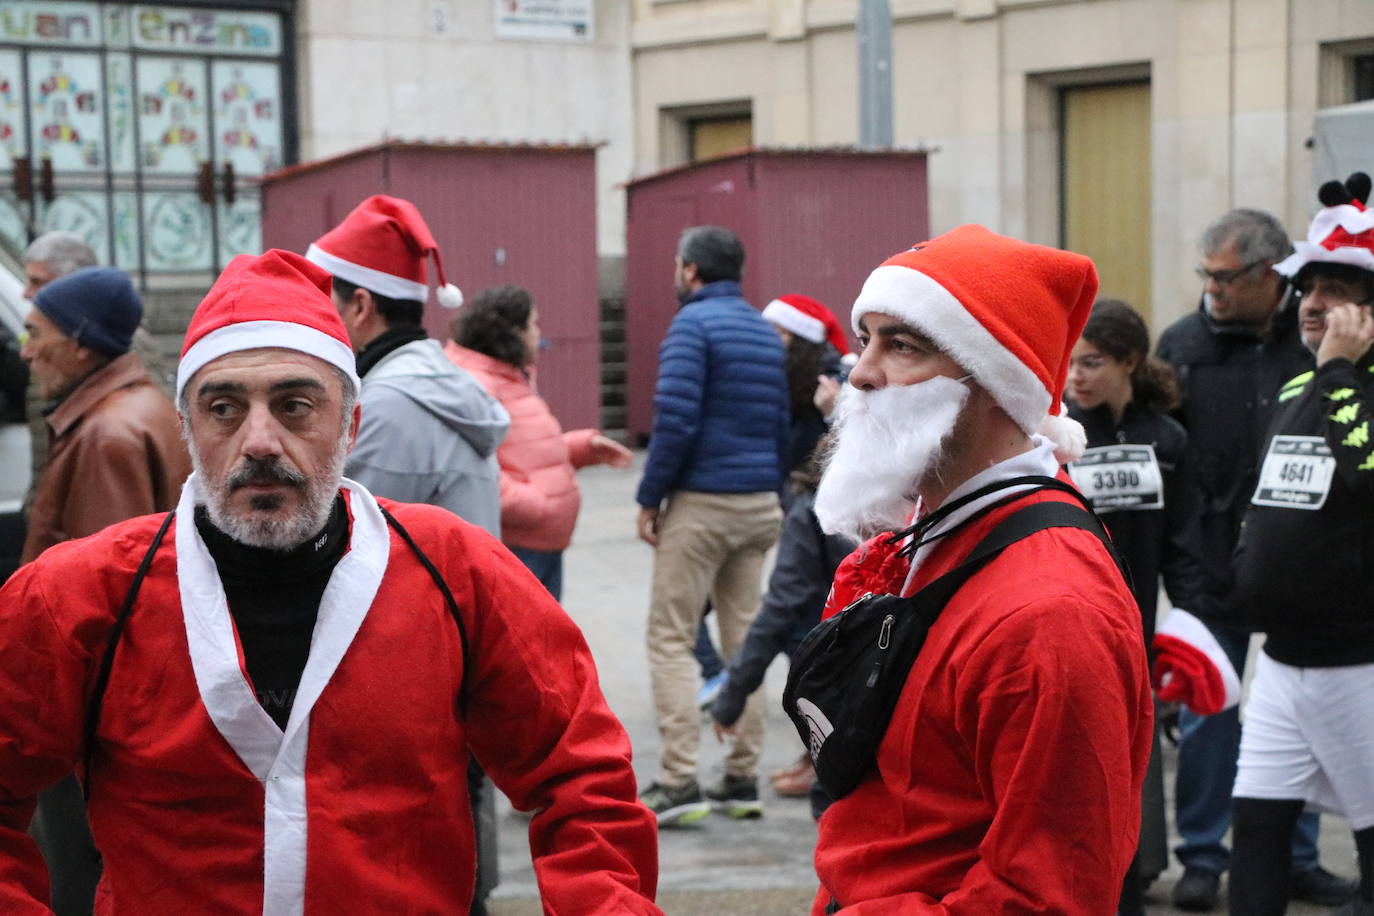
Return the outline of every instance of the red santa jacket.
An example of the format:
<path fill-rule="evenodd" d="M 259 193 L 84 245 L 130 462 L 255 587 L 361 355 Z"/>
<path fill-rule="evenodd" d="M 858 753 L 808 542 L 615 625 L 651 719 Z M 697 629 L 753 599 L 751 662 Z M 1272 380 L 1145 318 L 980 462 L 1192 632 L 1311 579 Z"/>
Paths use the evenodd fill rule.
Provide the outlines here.
<path fill-rule="evenodd" d="M 182 498 L 175 525 L 154 559 L 118 648 L 93 749 L 89 818 L 106 867 L 97 912 L 105 916 L 205 913 L 324 916 L 362 911 L 422 915 L 463 912 L 473 892 L 475 857 L 465 774 L 469 750 L 519 809 L 535 811 L 529 839 L 547 913 L 655 913 L 656 841 L 653 816 L 637 802 L 628 738 L 601 696 L 591 655 L 576 625 L 500 543 L 441 509 L 385 502 L 443 574 L 465 619 L 470 666 L 465 709 L 456 703 L 464 662 L 458 631 L 440 592 L 410 549 L 388 529 L 370 493 L 347 480 L 351 541 L 324 594 L 307 664 L 285 734 L 256 702 L 215 567 L 192 522 L 194 476 Z M 86 704 L 112 620 L 161 519 L 150 515 L 53 548 L 14 576 L 0 593 L 0 913 L 47 914 L 46 869 L 26 829 L 38 790 L 71 772 L 82 751 Z"/>
<path fill-rule="evenodd" d="M 1107 552 L 1091 532 L 1057 527 L 1013 544 L 969 580 L 944 609 L 920 652 L 876 756 L 876 771 L 821 817 L 815 861 L 822 886 L 812 913 L 822 914 L 833 896 L 848 914 L 1112 914 L 1138 838 L 1141 785 L 1151 744 L 1152 708 L 1139 611 Z M 881 538 L 864 544 L 840 566 L 826 611 L 828 616 L 866 592 L 899 594 L 909 565 Z M 944 539 L 919 567 L 912 586 L 919 588 L 955 566 L 1008 513 L 1033 501 L 1072 498 L 1048 490 L 992 511 Z"/>

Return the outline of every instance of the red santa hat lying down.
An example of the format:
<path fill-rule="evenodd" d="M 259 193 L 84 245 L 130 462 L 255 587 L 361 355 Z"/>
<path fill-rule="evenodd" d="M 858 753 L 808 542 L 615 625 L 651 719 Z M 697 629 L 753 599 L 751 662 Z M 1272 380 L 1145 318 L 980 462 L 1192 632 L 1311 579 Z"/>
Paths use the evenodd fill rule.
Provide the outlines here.
<path fill-rule="evenodd" d="M 1240 680 L 1234 667 L 1211 631 L 1194 615 L 1184 610 L 1175 608 L 1165 617 L 1154 638 L 1153 645 L 1156 655 L 1152 671 L 1152 681 L 1159 699 L 1183 704 L 1199 715 L 1213 715 L 1238 704 L 1240 696 Z"/>

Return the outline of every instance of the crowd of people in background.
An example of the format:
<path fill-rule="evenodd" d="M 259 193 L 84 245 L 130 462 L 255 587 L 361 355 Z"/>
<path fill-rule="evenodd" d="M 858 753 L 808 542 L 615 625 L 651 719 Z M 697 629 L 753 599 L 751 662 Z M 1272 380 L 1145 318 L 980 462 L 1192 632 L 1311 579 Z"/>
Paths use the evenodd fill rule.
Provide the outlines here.
<path fill-rule="evenodd" d="M 846 329 L 832 309 L 801 292 L 780 292 L 761 309 L 743 298 L 744 246 L 723 226 L 687 227 L 674 254 L 678 308 L 660 348 L 653 426 L 637 491 L 636 535 L 654 551 L 645 637 L 658 739 L 654 778 L 635 786 L 628 739 L 601 696 L 587 644 L 558 605 L 581 501 L 576 472 L 591 465 L 630 468 L 634 453 L 598 429 L 565 430 L 539 392 L 540 303 L 518 285 L 483 290 L 465 304 L 417 207 L 385 194 L 370 197 L 305 251 L 235 259 L 196 311 L 174 373 L 151 346 L 134 285 L 68 233 L 44 235 L 26 253 L 27 339 L 0 343 L 0 415 L 34 428 L 33 486 L 13 549 L 22 565 L 0 597 L 0 910 L 78 916 L 222 905 L 226 911 L 292 912 L 306 894 L 347 901 L 381 893 L 415 910 L 482 913 L 497 876 L 493 783 L 532 816 L 530 848 L 550 912 L 657 912 L 654 829 L 692 826 L 711 814 L 759 818 L 765 672 L 779 654 L 790 661 L 786 712 L 800 733 L 796 762 L 769 775 L 775 796 L 808 796 L 818 827 L 816 912 L 1063 912 L 1144 916 L 1146 890 L 1169 867 L 1167 796 L 1179 838 L 1174 905 L 1201 913 L 1218 907 L 1225 872 L 1232 916 L 1281 915 L 1293 899 L 1374 915 L 1374 559 L 1367 501 L 1374 493 L 1374 227 L 1366 176 L 1326 184 L 1307 238 L 1296 243 L 1271 214 L 1241 208 L 1220 216 L 1200 238 L 1201 301 L 1153 342 L 1145 315 L 1130 303 L 1102 297 L 1089 259 L 964 226 L 892 256 L 863 283 Z M 1318 860 L 1319 810 L 1346 817 L 1354 831 L 1360 874 L 1337 876 Z M 432 276 L 451 318 L 448 341 L 432 340 L 423 325 Z M 721 774 L 708 782 L 697 765 L 705 725 L 728 746 Z M 1237 697 L 1255 633 L 1265 634 L 1242 727 Z M 1161 739 L 1178 744 L 1175 784 L 1166 788 Z M 365 851 L 394 842 L 394 869 Z M 377 689 L 404 669 L 407 689 Z"/>

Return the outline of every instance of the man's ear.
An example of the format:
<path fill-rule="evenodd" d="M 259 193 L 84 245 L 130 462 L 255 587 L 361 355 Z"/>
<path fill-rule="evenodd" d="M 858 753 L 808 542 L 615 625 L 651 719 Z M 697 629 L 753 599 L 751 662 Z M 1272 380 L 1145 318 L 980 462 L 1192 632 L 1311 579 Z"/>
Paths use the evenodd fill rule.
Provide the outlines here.
<path fill-rule="evenodd" d="M 682 268 L 684 281 L 689 285 L 698 281 L 698 269 L 696 263 L 684 263 Z"/>
<path fill-rule="evenodd" d="M 349 433 L 348 452 L 355 446 L 360 425 L 362 412 L 360 402 L 355 402 L 353 409 L 351 420 L 351 426 Z"/>
<path fill-rule="evenodd" d="M 376 302 L 369 290 L 358 287 L 353 291 L 348 303 L 358 308 L 358 323 L 364 323 L 376 314 L 377 307 Z"/>

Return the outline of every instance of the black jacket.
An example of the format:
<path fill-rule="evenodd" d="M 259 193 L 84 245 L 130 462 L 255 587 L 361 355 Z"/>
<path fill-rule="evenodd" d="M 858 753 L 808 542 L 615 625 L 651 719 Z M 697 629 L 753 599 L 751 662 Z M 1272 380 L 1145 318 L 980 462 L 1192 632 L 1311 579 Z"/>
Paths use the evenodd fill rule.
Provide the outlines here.
<path fill-rule="evenodd" d="M 1112 510 L 1096 507 L 1131 575 L 1133 592 L 1141 609 L 1147 645 L 1154 634 L 1160 576 L 1171 604 L 1203 617 L 1211 616 L 1204 592 L 1202 563 L 1195 552 L 1198 512 L 1196 487 L 1191 478 L 1187 454 L 1187 434 L 1179 423 L 1166 415 L 1130 402 L 1124 411 L 1120 423 L 1115 422 L 1107 405 L 1089 411 L 1070 404 L 1069 415 L 1084 425 L 1089 448 L 1120 444 L 1152 444 L 1163 479 L 1163 509 Z"/>
<path fill-rule="evenodd" d="M 1374 356 L 1371 352 L 1356 366 L 1345 360 L 1332 360 L 1315 372 L 1302 374 L 1280 392 L 1284 402 L 1269 434 L 1320 437 L 1330 449 L 1335 471 L 1319 509 L 1250 504 L 1235 555 L 1236 600 L 1269 635 L 1263 650 L 1277 661 L 1299 667 L 1325 667 L 1374 663 L 1374 434 Z M 1295 478 L 1306 474 L 1297 464 Z"/>
<path fill-rule="evenodd" d="M 1175 368 L 1183 391 L 1183 405 L 1176 414 L 1188 433 L 1187 461 L 1198 489 L 1199 511 L 1195 551 L 1202 563 L 1208 596 L 1223 601 L 1231 591 L 1231 560 L 1245 508 L 1255 487 L 1266 431 L 1275 411 L 1277 391 L 1286 381 L 1313 367 L 1313 360 L 1297 334 L 1296 305 L 1288 298 L 1280 305 L 1269 334 L 1260 339 L 1250 329 L 1215 323 L 1202 307 L 1171 325 L 1160 336 L 1156 353 Z"/>
<path fill-rule="evenodd" d="M 823 534 L 813 511 L 815 492 L 802 489 L 790 502 L 783 523 L 776 562 L 759 611 L 749 629 L 743 644 L 729 663 L 727 676 L 712 705 L 712 716 L 723 725 L 732 726 L 742 713 L 747 699 L 760 685 L 770 664 L 779 653 L 792 654 L 806 635 L 819 622 L 837 567 L 856 545 L 847 539 Z"/>

